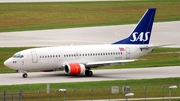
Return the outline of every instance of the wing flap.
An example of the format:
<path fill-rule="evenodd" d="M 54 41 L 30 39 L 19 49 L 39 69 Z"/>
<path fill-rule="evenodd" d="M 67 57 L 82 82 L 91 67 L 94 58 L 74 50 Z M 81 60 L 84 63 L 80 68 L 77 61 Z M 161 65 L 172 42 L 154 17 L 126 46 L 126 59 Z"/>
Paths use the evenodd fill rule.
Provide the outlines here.
<path fill-rule="evenodd" d="M 113 64 L 115 64 L 127 62 L 132 62 L 136 60 L 134 59 L 130 59 L 128 60 L 123 60 L 109 61 L 104 61 L 94 62 L 90 62 L 86 63 L 86 66 L 99 65 Z"/>

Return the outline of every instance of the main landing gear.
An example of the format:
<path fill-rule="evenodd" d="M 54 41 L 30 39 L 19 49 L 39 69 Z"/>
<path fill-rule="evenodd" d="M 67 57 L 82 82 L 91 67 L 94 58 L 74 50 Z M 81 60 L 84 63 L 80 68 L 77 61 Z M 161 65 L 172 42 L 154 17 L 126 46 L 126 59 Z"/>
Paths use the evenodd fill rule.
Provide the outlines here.
<path fill-rule="evenodd" d="M 86 72 L 85 70 L 85 75 L 88 76 L 92 76 L 93 74 L 92 70 L 91 72 L 90 69 L 91 68 L 87 68 Z"/>

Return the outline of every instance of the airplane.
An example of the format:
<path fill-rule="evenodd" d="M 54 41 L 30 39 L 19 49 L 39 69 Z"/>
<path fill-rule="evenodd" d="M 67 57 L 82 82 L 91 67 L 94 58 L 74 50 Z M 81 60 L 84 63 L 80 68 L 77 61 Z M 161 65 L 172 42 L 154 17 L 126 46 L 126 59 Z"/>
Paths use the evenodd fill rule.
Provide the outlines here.
<path fill-rule="evenodd" d="M 152 51 L 154 47 L 154 45 L 150 45 L 149 43 L 155 15 L 156 9 L 157 8 L 149 8 L 144 14 L 134 29 L 130 34 L 129 36 L 121 40 L 116 41 L 111 43 L 112 44 L 90 45 L 86 45 L 68 46 L 48 47 L 32 48 L 24 50 L 21 51 L 16 53 L 11 57 L 4 62 L 4 65 L 12 69 L 17 70 L 23 73 L 21 77 L 26 78 L 28 77 L 27 71 L 30 70 L 39 70 L 45 72 L 56 71 L 54 70 L 63 69 L 67 74 L 74 75 L 83 75 L 90 76 L 94 75 L 90 68 L 96 68 L 102 66 L 108 65 L 119 64 L 126 62 L 131 62 L 135 61 L 138 57 L 142 56 Z"/>

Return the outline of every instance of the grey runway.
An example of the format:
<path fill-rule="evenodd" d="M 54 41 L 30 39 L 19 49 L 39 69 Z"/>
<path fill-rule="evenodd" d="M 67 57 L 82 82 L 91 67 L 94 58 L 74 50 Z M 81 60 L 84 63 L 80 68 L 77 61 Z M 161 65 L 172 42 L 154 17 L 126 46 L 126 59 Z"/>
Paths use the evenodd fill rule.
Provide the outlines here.
<path fill-rule="evenodd" d="M 87 77 L 83 75 L 74 76 L 66 74 L 64 71 L 50 72 L 34 72 L 28 73 L 29 77 L 27 78 L 22 78 L 22 73 L 16 73 L 4 74 L 0 74 L 0 78 L 1 82 L 0 85 L 6 85 L 23 84 L 27 84 L 46 83 L 54 83 L 73 82 L 82 82 L 93 81 L 97 81 L 116 80 L 123 80 L 138 79 L 142 79 L 161 78 L 165 78 L 176 77 L 180 77 L 180 72 L 179 74 L 180 68 L 180 66 L 173 66 L 171 67 L 161 67 L 151 68 L 147 68 L 123 69 L 115 69 L 97 70 L 93 70 L 94 74 L 92 77 Z"/>
<path fill-rule="evenodd" d="M 74 28 L 61 29 L 47 30 L 26 31 L 16 32 L 1 32 L 0 35 L 0 47 L 20 47 L 33 46 L 37 47 L 46 46 L 54 46 L 75 45 L 79 45 L 100 44 L 108 44 L 116 41 L 123 38 L 127 37 L 131 32 L 135 26 L 137 24 L 132 24 L 130 25 L 126 25 L 106 26 L 94 27 Z M 180 27 L 180 21 L 175 21 L 173 22 L 168 22 L 154 23 L 154 25 L 152 31 L 152 36 L 150 42 L 152 44 L 158 45 L 167 44 L 175 44 L 177 45 L 172 45 L 172 47 L 180 47 L 180 36 L 179 34 L 180 30 L 179 25 Z"/>

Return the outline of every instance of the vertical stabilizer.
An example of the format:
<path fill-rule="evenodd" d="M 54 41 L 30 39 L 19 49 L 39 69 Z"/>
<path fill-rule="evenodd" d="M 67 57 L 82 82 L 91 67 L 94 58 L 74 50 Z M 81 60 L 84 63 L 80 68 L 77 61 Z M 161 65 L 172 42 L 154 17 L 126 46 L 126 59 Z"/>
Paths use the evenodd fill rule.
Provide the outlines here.
<path fill-rule="evenodd" d="M 151 32 L 154 20 L 156 9 L 157 8 L 149 8 L 145 13 L 136 26 L 129 36 L 126 38 L 113 43 L 111 44 L 149 44 L 150 39 L 151 35 Z"/>

